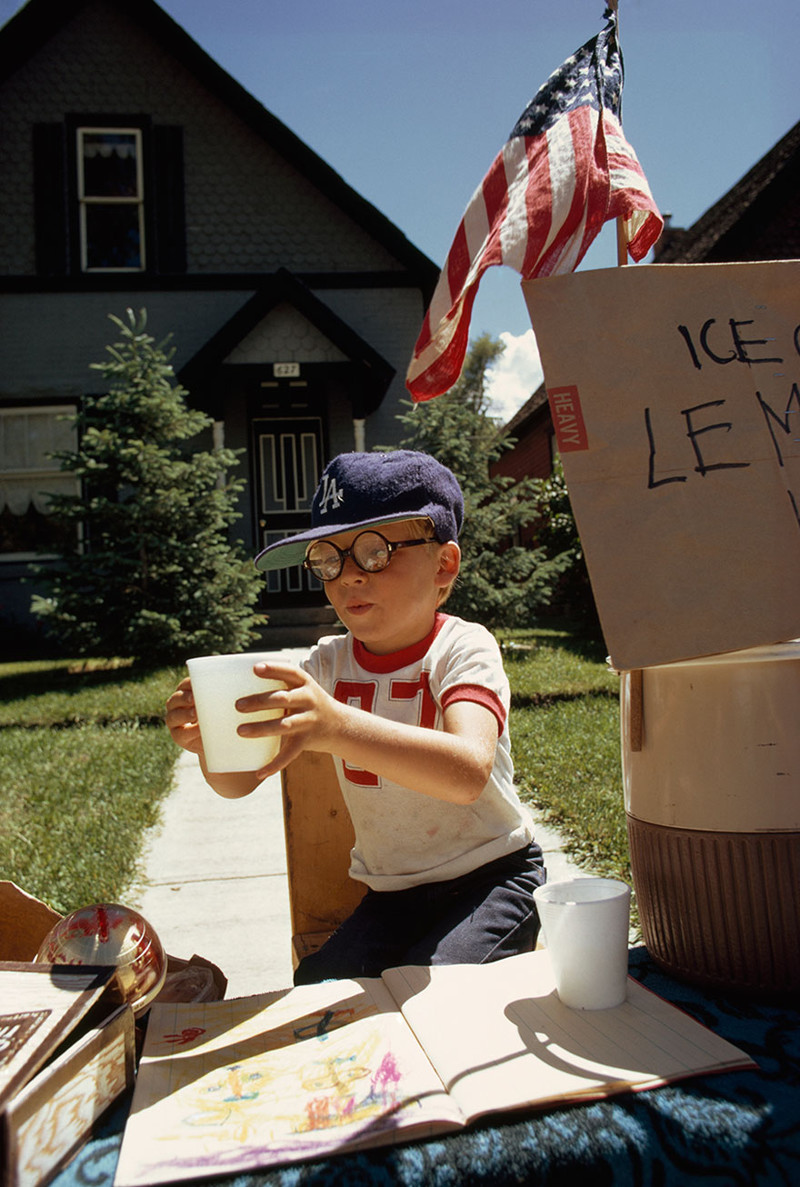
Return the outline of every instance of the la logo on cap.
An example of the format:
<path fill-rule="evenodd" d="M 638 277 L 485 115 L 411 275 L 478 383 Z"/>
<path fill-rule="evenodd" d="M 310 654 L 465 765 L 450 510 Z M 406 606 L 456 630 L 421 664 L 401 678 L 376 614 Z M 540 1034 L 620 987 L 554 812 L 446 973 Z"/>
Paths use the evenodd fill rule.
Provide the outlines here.
<path fill-rule="evenodd" d="M 326 514 L 330 506 L 334 511 L 341 505 L 344 500 L 344 492 L 339 489 L 335 478 L 323 473 L 322 480 L 322 488 L 318 506 L 320 516 Z"/>

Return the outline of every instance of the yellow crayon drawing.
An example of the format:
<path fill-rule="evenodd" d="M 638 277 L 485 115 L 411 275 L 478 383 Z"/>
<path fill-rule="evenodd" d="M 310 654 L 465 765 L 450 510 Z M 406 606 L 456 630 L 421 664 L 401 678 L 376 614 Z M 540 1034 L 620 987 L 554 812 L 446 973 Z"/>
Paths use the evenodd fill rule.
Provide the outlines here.
<path fill-rule="evenodd" d="M 131 1114 L 128 1119 L 115 1181 L 116 1187 L 145 1187 L 152 1183 L 172 1183 L 206 1174 L 234 1172 L 386 1141 L 398 1132 L 428 1133 L 434 1116 L 439 1128 L 456 1114 L 437 1075 L 382 984 L 341 983 L 293 989 L 287 997 L 240 999 L 205 1006 L 157 1007 L 150 1021 Z"/>
<path fill-rule="evenodd" d="M 222 1138 L 242 1141 L 255 1137 L 264 1140 L 266 1123 L 273 1139 L 355 1124 L 378 1116 L 396 1107 L 402 1074 L 398 1061 L 379 1029 L 368 1029 L 354 1046 L 352 1035 L 334 1046 L 330 1034 L 307 1040 L 307 1058 L 298 1066 L 296 1046 L 290 1063 L 280 1058 L 283 1052 L 275 1052 L 213 1070 L 182 1092 L 183 1125 L 218 1132 Z"/>

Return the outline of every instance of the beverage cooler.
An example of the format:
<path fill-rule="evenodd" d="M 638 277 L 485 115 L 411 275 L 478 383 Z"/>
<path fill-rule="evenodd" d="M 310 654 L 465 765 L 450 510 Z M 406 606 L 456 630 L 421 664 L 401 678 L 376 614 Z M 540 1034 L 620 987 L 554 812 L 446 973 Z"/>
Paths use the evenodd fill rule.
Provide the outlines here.
<path fill-rule="evenodd" d="M 792 641 L 621 673 L 621 732 L 623 781 L 633 880 L 645 944 L 655 960 L 670 974 L 704 986 L 768 997 L 796 994 L 800 987 L 800 641 Z"/>

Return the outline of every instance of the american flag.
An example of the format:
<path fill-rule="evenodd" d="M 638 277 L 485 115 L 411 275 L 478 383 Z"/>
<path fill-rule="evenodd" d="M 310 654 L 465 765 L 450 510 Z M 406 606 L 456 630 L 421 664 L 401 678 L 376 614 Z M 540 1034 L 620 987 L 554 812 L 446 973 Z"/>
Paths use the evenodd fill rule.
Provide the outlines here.
<path fill-rule="evenodd" d="M 606 220 L 621 218 L 629 255 L 636 262 L 644 257 L 660 235 L 663 222 L 633 148 L 625 140 L 619 120 L 624 72 L 614 13 L 608 9 L 606 27 L 555 71 L 529 104 L 467 207 L 442 271 L 416 345 L 405 383 L 415 402 L 424 401 L 449 390 L 459 377 L 467 348 L 471 311 L 482 275 L 489 266 L 502 264 L 512 267 L 525 279 L 574 271 Z"/>

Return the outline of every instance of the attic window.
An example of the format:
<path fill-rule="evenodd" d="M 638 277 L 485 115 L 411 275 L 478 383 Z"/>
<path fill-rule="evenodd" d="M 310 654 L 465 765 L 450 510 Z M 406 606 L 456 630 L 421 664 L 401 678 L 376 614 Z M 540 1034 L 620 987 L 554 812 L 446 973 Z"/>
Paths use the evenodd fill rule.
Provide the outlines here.
<path fill-rule="evenodd" d="M 144 197 L 141 130 L 136 128 L 102 128 L 78 127 L 77 132 L 77 159 L 82 271 L 143 271 L 145 266 Z"/>

